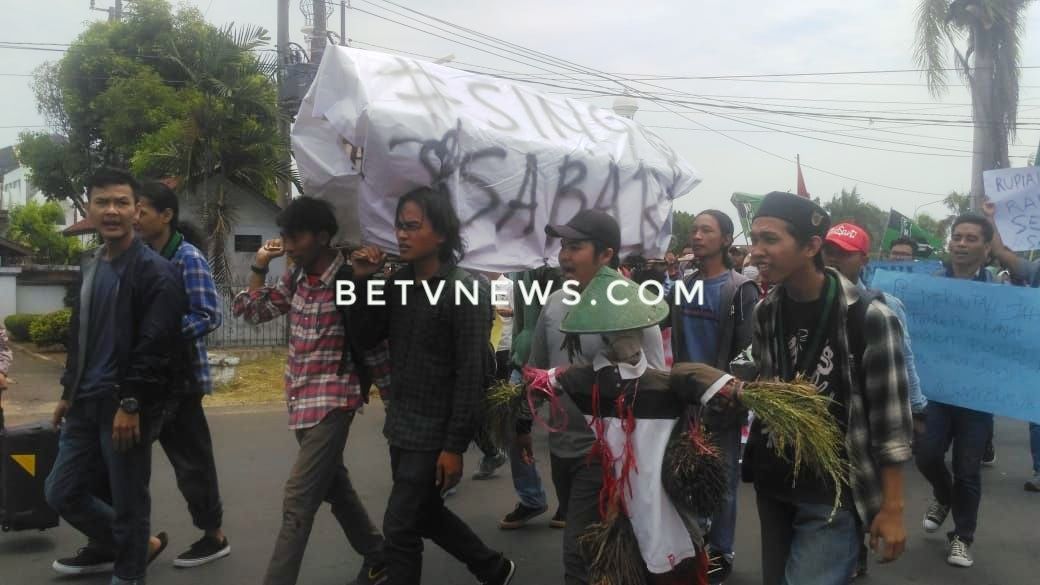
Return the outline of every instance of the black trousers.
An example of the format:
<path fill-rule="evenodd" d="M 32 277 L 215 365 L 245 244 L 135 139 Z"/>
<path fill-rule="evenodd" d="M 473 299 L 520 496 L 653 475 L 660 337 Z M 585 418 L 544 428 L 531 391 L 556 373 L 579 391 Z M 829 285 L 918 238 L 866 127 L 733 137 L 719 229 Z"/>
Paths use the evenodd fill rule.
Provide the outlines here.
<path fill-rule="evenodd" d="M 393 484 L 383 523 L 385 561 L 389 571 L 388 585 L 417 585 L 421 584 L 423 539 L 429 539 L 467 566 L 470 572 L 481 582 L 492 580 L 501 569 L 504 560 L 503 555 L 488 548 L 484 543 L 465 523 L 446 507 L 436 484 L 436 465 L 440 451 L 411 451 L 390 447 Z"/>

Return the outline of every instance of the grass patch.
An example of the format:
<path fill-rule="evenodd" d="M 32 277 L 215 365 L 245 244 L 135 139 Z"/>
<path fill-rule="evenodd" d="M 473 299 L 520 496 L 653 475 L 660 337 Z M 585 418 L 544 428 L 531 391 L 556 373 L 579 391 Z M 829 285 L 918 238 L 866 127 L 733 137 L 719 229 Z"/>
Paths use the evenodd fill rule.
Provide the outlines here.
<path fill-rule="evenodd" d="M 242 363 L 236 368 L 235 378 L 229 383 L 217 386 L 212 394 L 206 398 L 206 404 L 210 406 L 274 403 L 284 403 L 284 371 L 286 359 L 283 354 L 263 358 L 253 361 Z"/>

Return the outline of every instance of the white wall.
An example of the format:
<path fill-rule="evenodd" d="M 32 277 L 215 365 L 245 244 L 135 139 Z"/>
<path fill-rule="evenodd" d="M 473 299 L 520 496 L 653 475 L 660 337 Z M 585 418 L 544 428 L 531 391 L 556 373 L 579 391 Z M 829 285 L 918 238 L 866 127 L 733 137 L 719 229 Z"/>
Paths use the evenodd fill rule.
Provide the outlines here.
<path fill-rule="evenodd" d="M 21 272 L 21 268 L 15 267 L 0 267 L 0 324 L 9 315 L 17 313 L 16 277 Z"/>
<path fill-rule="evenodd" d="M 64 299 L 66 292 L 66 287 L 62 284 L 51 284 L 47 285 L 19 285 L 16 292 L 17 304 L 17 312 L 24 314 L 45 314 L 64 308 Z"/>

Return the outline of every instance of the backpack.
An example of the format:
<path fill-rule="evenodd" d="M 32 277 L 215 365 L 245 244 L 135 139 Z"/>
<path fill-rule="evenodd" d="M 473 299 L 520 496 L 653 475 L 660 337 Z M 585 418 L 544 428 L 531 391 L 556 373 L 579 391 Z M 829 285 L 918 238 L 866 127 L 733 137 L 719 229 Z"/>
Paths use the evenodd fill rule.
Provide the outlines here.
<path fill-rule="evenodd" d="M 349 306 L 343 306 L 337 305 L 344 329 L 343 349 L 337 371 L 337 376 L 343 376 L 346 372 L 348 363 L 352 363 L 359 380 L 362 398 L 367 405 L 369 401 L 370 389 L 373 383 L 373 378 L 370 368 L 364 363 L 363 352 L 353 341 L 353 336 L 347 334 L 349 323 Z M 340 266 L 335 275 L 334 282 L 353 279 L 352 267 L 345 263 Z M 302 267 L 297 266 L 290 275 L 289 289 L 290 295 L 290 303 L 296 292 L 298 279 L 302 271 Z"/>

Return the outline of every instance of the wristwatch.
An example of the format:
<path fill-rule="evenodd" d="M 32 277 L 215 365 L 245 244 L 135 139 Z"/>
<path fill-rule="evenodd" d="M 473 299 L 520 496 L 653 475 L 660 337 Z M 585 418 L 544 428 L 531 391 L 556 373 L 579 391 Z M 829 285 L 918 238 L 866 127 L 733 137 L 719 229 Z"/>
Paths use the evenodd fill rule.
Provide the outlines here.
<path fill-rule="evenodd" d="M 132 397 L 128 397 L 120 400 L 119 407 L 122 410 L 126 413 L 132 415 L 138 413 L 140 408 L 139 403 L 137 399 Z"/>

